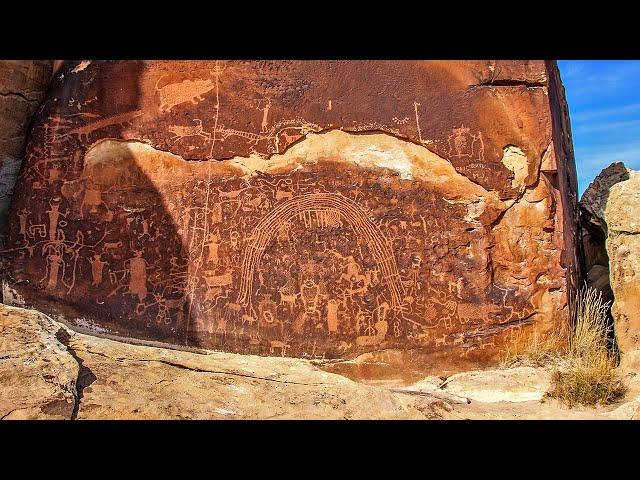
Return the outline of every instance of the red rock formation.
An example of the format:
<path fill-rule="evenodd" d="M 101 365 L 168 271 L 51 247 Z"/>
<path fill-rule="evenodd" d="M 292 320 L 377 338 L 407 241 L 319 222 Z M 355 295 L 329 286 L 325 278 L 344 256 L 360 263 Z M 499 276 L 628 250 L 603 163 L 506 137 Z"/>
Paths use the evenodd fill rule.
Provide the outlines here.
<path fill-rule="evenodd" d="M 30 138 L 27 158 L 14 199 L 6 265 L 5 291 L 24 303 L 64 316 L 71 324 L 100 334 L 251 353 L 348 359 L 367 352 L 398 350 L 405 365 L 436 366 L 487 363 L 516 335 L 534 330 L 549 331 L 567 322 L 567 296 L 577 281 L 575 241 L 576 183 L 564 94 L 554 61 L 85 61 L 63 63 Z"/>
<path fill-rule="evenodd" d="M 32 117 L 40 103 L 43 99 L 51 78 L 52 62 L 43 60 L 5 60 L 0 62 L 0 248 L 2 247 L 6 218 L 13 188 L 21 165 L 26 133 Z"/>

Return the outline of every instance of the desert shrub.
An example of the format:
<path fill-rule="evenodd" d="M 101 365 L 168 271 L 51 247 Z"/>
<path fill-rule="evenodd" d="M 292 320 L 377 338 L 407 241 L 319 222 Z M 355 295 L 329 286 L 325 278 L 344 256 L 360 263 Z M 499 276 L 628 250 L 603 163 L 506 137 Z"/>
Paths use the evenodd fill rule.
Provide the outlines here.
<path fill-rule="evenodd" d="M 616 370 L 617 357 L 614 351 L 610 348 L 609 341 L 610 328 L 607 321 L 608 302 L 604 303 L 600 292 L 592 288 L 584 288 L 580 291 L 576 301 L 573 329 L 569 336 L 568 350 L 565 365 L 554 370 L 552 374 L 552 386 L 547 395 L 558 399 L 570 406 L 579 405 L 591 406 L 610 403 L 622 397 L 626 390 Z"/>

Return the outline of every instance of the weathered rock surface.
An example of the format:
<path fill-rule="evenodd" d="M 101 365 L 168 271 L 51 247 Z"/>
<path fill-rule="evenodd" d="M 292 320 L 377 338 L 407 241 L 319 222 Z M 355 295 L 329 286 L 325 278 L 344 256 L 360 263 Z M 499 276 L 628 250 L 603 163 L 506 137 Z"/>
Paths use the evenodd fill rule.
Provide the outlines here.
<path fill-rule="evenodd" d="M 628 179 L 617 183 L 610 188 L 608 199 L 605 210 L 605 219 L 608 230 L 606 247 L 610 263 L 610 280 L 615 300 L 612 307 L 617 341 L 624 357 L 639 359 L 640 353 L 640 172 L 629 170 Z"/>
<path fill-rule="evenodd" d="M 447 392 L 458 395 L 463 394 L 473 400 L 487 403 L 498 402 L 519 402 L 539 400 L 543 398 L 544 393 L 548 391 L 551 384 L 550 373 L 543 369 L 523 366 L 508 369 L 490 370 L 478 372 L 465 372 L 454 375 L 448 378 L 446 384 L 442 386 Z"/>
<path fill-rule="evenodd" d="M 1 60 L 0 65 L 0 249 L 3 245 L 7 214 L 14 185 L 16 181 L 22 160 L 26 133 L 30 122 L 38 106 L 44 97 L 51 78 L 52 62 L 41 60 L 27 60 L 23 61 L 9 60 Z"/>
<path fill-rule="evenodd" d="M 569 409 L 552 400 L 539 401 L 547 387 L 548 372 L 542 368 L 491 370 L 458 375 L 447 378 L 427 377 L 408 385 L 396 382 L 361 383 L 324 371 L 309 360 L 234 354 L 217 352 L 197 353 L 134 345 L 77 333 L 35 311 L 0 305 L 0 417 L 7 419 L 69 418 L 80 419 L 422 419 L 628 419 L 637 418 L 640 404 L 640 375 L 629 371 L 624 379 L 630 390 L 623 403 L 607 407 Z"/>
<path fill-rule="evenodd" d="M 76 394 L 76 381 L 79 369 L 78 364 L 56 336 L 62 328 L 38 314 L 5 306 L 0 304 L 0 419 L 70 419 L 74 410 Z"/>
<path fill-rule="evenodd" d="M 564 94 L 555 63 L 538 61 L 379 61 L 227 61 L 84 61 L 63 63 L 30 138 L 26 162 L 14 198 L 5 263 L 7 297 L 65 317 L 76 328 L 95 334 L 254 354 L 350 360 L 378 352 L 401 352 L 399 368 L 437 372 L 458 370 L 493 361 L 503 345 L 521 331 L 549 331 L 568 321 L 567 295 L 577 284 L 575 175 Z"/>
<path fill-rule="evenodd" d="M 614 185 L 629 178 L 629 171 L 622 162 L 614 162 L 602 171 L 586 189 L 580 201 L 580 232 L 583 254 L 583 268 L 588 285 L 601 291 L 605 301 L 613 301 L 613 294 L 609 280 L 609 259 L 606 249 L 607 225 L 605 218 L 605 211 L 609 196 L 610 188 Z"/>

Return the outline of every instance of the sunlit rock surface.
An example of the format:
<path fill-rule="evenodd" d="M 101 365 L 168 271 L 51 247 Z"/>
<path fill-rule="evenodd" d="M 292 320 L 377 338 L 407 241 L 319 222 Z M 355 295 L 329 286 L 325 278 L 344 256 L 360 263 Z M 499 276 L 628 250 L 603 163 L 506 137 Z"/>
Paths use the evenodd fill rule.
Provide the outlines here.
<path fill-rule="evenodd" d="M 34 124 L 12 206 L 4 265 L 4 299 L 61 316 L 74 328 L 94 335 L 250 354 L 342 360 L 335 368 L 376 378 L 388 366 L 417 374 L 449 372 L 493 362 L 505 344 L 534 330 L 545 332 L 564 325 L 568 317 L 567 296 L 577 283 L 575 170 L 564 94 L 555 62 L 525 61 L 65 61 Z M 367 355 L 372 362 L 356 362 Z"/>

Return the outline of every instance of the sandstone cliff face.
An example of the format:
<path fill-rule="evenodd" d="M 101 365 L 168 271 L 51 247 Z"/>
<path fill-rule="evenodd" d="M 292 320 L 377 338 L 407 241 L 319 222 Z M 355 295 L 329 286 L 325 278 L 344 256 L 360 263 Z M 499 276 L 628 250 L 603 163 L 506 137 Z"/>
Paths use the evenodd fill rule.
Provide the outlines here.
<path fill-rule="evenodd" d="M 535 329 L 546 332 L 567 322 L 567 294 L 577 285 L 575 173 L 566 105 L 554 62 L 227 61 L 105 61 L 63 63 L 30 138 L 26 160 L 14 199 L 5 264 L 5 293 L 15 300 L 62 316 L 76 328 L 102 335 L 265 355 L 340 358 L 375 355 L 396 349 L 405 368 L 454 368 L 491 361 L 504 343 Z"/>
<path fill-rule="evenodd" d="M 628 180 L 621 181 L 610 188 L 604 216 L 606 221 L 608 232 L 606 247 L 610 263 L 610 279 L 614 297 L 612 312 L 614 318 L 616 338 L 625 361 L 639 362 L 640 358 L 640 198 L 640 172 L 628 170 Z"/>
<path fill-rule="evenodd" d="M 52 62 L 43 60 L 21 61 L 4 60 L 0 62 L 0 249 L 3 243 L 6 220 L 13 189 L 22 160 L 25 138 L 30 121 L 38 106 L 43 99 L 51 78 Z"/>

